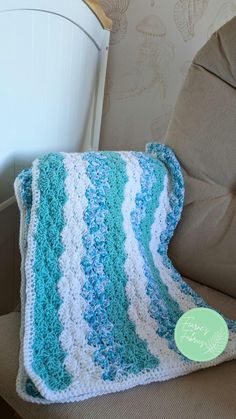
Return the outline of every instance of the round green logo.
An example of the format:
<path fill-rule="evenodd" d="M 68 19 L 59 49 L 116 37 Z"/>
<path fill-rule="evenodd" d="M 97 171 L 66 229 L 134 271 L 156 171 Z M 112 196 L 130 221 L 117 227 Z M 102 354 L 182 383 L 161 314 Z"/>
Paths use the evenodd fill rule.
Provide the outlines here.
<path fill-rule="evenodd" d="M 227 345 L 229 336 L 228 327 L 222 316 L 214 310 L 206 308 L 195 308 L 184 313 L 178 321 L 175 328 L 175 335 L 174 335 L 176 344 L 180 352 L 185 356 L 191 360 L 200 362 L 204 362 L 212 360 L 219 356 L 223 352 Z"/>

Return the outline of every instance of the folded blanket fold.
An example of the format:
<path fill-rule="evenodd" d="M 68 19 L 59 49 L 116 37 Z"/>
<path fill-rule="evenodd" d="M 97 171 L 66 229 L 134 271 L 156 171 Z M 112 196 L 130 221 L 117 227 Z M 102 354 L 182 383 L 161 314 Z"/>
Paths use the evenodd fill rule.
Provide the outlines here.
<path fill-rule="evenodd" d="M 175 325 L 183 313 L 194 307 L 210 307 L 182 279 L 168 257 L 168 245 L 181 216 L 184 198 L 184 184 L 179 163 L 173 153 L 168 147 L 158 144 L 148 144 L 146 152 L 116 152 L 52 153 L 35 160 L 31 169 L 24 170 L 15 180 L 15 191 L 21 214 L 20 246 L 22 258 L 22 276 L 21 297 L 22 301 L 21 346 L 17 388 L 19 395 L 27 401 L 45 403 L 78 401 L 102 394 L 115 392 L 151 382 L 165 380 L 192 372 L 236 357 L 236 322 L 226 319 L 229 330 L 230 339 L 226 349 L 219 357 L 209 362 L 194 362 L 184 357 L 179 351 L 174 340 Z"/>

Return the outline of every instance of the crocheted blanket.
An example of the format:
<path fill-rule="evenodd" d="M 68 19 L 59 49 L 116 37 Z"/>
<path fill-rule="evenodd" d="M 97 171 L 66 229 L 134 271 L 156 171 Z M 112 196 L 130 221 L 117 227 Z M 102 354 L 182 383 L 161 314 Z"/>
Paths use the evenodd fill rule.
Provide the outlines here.
<path fill-rule="evenodd" d="M 167 256 L 169 242 L 180 218 L 184 199 L 184 184 L 179 164 L 172 151 L 164 145 L 149 144 L 146 152 L 93 152 L 69 154 L 63 153 L 48 154 L 34 161 L 31 169 L 24 170 L 17 178 L 15 184 L 16 197 L 21 211 L 20 245 L 22 257 L 22 314 L 20 363 L 17 381 L 17 391 L 25 400 L 42 403 L 78 401 L 95 396 L 127 389 L 138 385 L 172 378 L 231 359 L 236 355 L 236 323 L 227 319 L 231 340 L 222 355 L 210 362 L 194 362 L 186 358 L 179 352 L 174 340 L 174 331 L 176 323 L 183 313 L 197 306 L 208 307 L 206 303 L 183 281 Z"/>

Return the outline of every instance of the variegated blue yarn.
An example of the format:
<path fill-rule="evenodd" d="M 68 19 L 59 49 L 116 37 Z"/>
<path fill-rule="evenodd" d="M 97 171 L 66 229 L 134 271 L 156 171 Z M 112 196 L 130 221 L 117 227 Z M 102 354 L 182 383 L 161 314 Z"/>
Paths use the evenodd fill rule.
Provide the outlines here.
<path fill-rule="evenodd" d="M 148 156 L 140 155 L 138 157 L 140 165 L 143 171 L 143 175 L 141 181 L 141 193 L 136 197 L 137 205 L 137 210 L 133 212 L 132 216 L 133 226 L 138 241 L 145 265 L 145 272 L 148 279 L 147 293 L 150 297 L 150 312 L 151 316 L 158 320 L 160 325 L 157 332 L 160 337 L 164 337 L 168 340 L 168 344 L 171 349 L 175 347 L 173 338 L 175 325 L 183 313 L 180 309 L 178 302 L 169 297 L 167 286 L 161 282 L 160 274 L 154 264 L 152 254 L 149 247 L 151 227 L 154 221 L 154 212 L 161 193 L 164 187 L 165 167 L 161 162 L 157 162 Z M 166 231 L 165 236 L 169 233 Z M 156 181 L 159 177 L 159 182 Z M 163 236 L 160 238 L 163 240 Z"/>
<path fill-rule="evenodd" d="M 38 403 L 47 403 L 77 401 L 98 395 L 127 389 L 142 384 L 169 379 L 231 358 L 236 355 L 235 339 L 236 323 L 226 318 L 230 331 L 230 342 L 224 353 L 215 360 L 208 363 L 194 363 L 179 353 L 174 341 L 174 329 L 177 321 L 186 310 L 199 306 L 210 307 L 182 279 L 168 257 L 168 245 L 181 216 L 184 199 L 184 185 L 180 166 L 172 151 L 166 145 L 148 144 L 146 153 L 136 152 L 91 152 L 74 154 L 52 153 L 35 160 L 31 169 L 24 170 L 16 180 L 15 189 L 21 213 L 22 291 L 22 323 L 20 364 L 17 382 L 17 392 L 26 400 Z"/>

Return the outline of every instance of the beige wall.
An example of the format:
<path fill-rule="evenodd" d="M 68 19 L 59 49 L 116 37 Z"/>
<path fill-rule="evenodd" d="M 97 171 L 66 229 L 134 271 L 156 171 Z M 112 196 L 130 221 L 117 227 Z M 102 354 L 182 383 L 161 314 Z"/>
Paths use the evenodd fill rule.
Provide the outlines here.
<path fill-rule="evenodd" d="M 114 33 L 112 33 L 108 66 L 100 149 L 136 149 L 143 150 L 146 143 L 152 139 L 162 141 L 172 111 L 179 91 L 193 56 L 215 30 L 236 14 L 236 0 L 228 1 L 214 0 L 100 0 L 105 8 L 107 13 L 114 21 Z"/>

